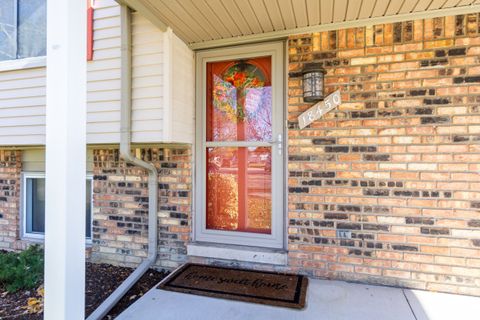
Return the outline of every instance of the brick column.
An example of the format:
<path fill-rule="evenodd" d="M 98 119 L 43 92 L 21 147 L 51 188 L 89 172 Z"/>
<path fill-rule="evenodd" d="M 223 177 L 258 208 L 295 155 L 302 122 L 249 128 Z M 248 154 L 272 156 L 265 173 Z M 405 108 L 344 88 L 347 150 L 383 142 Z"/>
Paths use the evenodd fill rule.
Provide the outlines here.
<path fill-rule="evenodd" d="M 119 159 L 118 149 L 94 149 L 94 203 L 93 244 L 92 261 L 109 263 L 134 267 L 146 256 L 148 203 L 147 175 L 144 170 L 127 165 Z M 136 148 L 133 152 L 144 161 L 152 162 L 159 170 L 159 224 L 158 228 L 159 236 L 159 258 L 157 262 L 158 268 L 173 269 L 186 261 L 186 244 L 190 240 L 191 224 L 191 190 L 192 186 L 191 167 L 191 146 L 164 146 L 160 147 Z"/>
<path fill-rule="evenodd" d="M 11 250 L 20 248 L 17 242 L 19 235 L 20 184 L 21 176 L 21 151 L 15 150 L 0 150 L 0 249 L 4 249 Z"/>

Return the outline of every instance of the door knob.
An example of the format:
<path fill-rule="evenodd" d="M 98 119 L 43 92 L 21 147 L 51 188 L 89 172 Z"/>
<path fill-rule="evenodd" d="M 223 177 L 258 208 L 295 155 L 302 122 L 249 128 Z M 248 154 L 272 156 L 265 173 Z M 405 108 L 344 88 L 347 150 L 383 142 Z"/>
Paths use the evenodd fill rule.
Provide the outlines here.
<path fill-rule="evenodd" d="M 283 145 L 282 134 L 278 134 L 277 139 L 278 140 L 274 140 L 270 141 L 270 144 L 277 144 L 277 147 L 279 155 L 283 155 L 282 154 Z"/>

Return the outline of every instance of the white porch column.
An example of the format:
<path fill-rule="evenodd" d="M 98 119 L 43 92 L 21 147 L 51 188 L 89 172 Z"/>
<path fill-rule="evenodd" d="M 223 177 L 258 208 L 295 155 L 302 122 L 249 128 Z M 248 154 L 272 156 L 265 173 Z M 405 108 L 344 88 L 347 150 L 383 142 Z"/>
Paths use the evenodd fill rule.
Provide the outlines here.
<path fill-rule="evenodd" d="M 86 0 L 47 0 L 47 64 L 46 143 L 46 205 L 45 250 L 45 304 L 44 319 L 53 320 L 69 320 L 84 319 L 85 253 L 86 181 Z"/>

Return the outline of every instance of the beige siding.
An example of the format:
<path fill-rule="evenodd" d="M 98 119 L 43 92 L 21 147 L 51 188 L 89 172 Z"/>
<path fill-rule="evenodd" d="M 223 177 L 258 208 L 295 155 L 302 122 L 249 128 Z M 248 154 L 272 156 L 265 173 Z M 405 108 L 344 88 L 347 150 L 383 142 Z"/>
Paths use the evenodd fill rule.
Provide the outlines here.
<path fill-rule="evenodd" d="M 172 141 L 177 142 L 193 142 L 195 129 L 194 116 L 194 86 L 195 76 L 194 57 L 193 53 L 182 40 L 180 40 L 177 36 L 173 35 L 173 83 L 175 84 L 173 88 L 173 93 L 172 124 Z"/>
<path fill-rule="evenodd" d="M 162 89 L 164 80 L 163 52 L 164 42 L 163 32 L 160 32 L 154 25 L 138 14 L 134 13 L 132 19 L 132 38 L 133 44 L 132 59 L 133 73 L 132 88 L 132 141 L 142 142 L 151 141 L 161 141 L 163 128 L 162 124 L 164 104 L 163 93 Z"/>
<path fill-rule="evenodd" d="M 120 34 L 120 7 L 112 0 L 95 1 L 96 6 L 94 13 L 94 60 L 88 63 L 87 84 L 87 143 L 109 143 L 119 141 L 120 122 L 120 100 L 121 96 L 120 83 L 121 66 L 120 63 L 121 45 Z"/>
<path fill-rule="evenodd" d="M 171 34 L 171 30 L 163 33 L 139 13 L 132 13 L 132 40 L 133 44 L 132 55 L 132 141 L 141 143 L 150 142 L 193 142 L 193 89 L 194 85 L 193 68 L 193 52 L 176 36 Z M 120 34 L 119 7 L 112 1 L 112 6 L 96 10 L 95 30 L 94 61 L 89 64 L 88 121 L 88 143 L 119 142 L 120 114 Z"/>
<path fill-rule="evenodd" d="M 17 71 L 0 72 L 0 145 L 40 144 L 44 144 L 45 108 L 45 68 L 36 68 Z"/>
<path fill-rule="evenodd" d="M 162 32 L 142 16 L 134 12 L 132 20 L 133 46 L 133 86 L 132 141 L 144 143 L 153 142 L 193 142 L 193 53 L 183 42 L 169 32 Z M 97 0 L 94 15 L 94 60 L 88 62 L 87 85 L 87 143 L 92 144 L 119 142 L 121 85 L 120 80 L 121 71 L 120 58 L 120 8 L 114 0 Z M 0 145 L 40 145 L 45 143 L 45 68 L 28 69 L 0 72 Z M 168 48 L 169 54 L 164 54 L 164 49 Z M 174 77 L 172 71 L 178 72 Z"/>

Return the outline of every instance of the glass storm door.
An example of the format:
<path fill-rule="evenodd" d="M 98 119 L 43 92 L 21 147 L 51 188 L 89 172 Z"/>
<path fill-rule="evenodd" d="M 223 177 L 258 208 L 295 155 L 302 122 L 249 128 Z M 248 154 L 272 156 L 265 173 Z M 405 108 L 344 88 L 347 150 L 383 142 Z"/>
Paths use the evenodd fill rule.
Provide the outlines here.
<path fill-rule="evenodd" d="M 283 133 L 282 129 L 283 115 L 283 66 L 282 59 L 283 45 L 281 44 L 258 45 L 249 50 L 245 47 L 210 51 L 198 54 L 197 67 L 201 65 L 201 87 L 196 89 L 202 100 L 201 113 L 196 119 L 202 119 L 199 128 L 201 140 L 197 145 L 198 170 L 197 175 L 198 189 L 197 212 L 201 217 L 197 222 L 196 239 L 215 242 L 281 248 L 283 244 L 283 160 Z"/>

